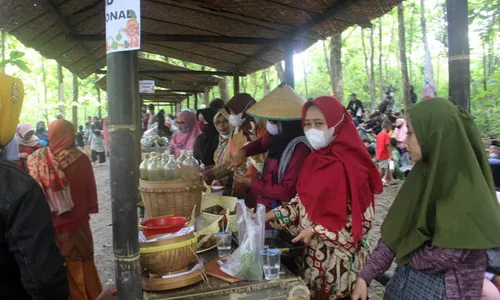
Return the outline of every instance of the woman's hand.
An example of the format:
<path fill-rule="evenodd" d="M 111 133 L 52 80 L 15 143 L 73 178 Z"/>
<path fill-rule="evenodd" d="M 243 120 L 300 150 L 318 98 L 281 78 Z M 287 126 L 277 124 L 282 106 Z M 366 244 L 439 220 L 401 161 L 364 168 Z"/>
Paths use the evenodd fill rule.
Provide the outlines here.
<path fill-rule="evenodd" d="M 243 176 L 238 174 L 234 174 L 234 182 L 236 182 L 242 184 L 246 186 L 250 186 L 252 179 L 253 178 Z"/>
<path fill-rule="evenodd" d="M 265 220 L 266 224 L 268 222 L 275 221 L 277 219 L 275 213 L 272 211 L 270 211 L 265 214 Z"/>
<path fill-rule="evenodd" d="M 295 237 L 292 241 L 292 243 L 296 243 L 302 241 L 306 244 L 309 245 L 311 241 L 314 236 L 314 233 L 311 227 L 307 227 L 309 228 L 304 229 L 300 232 L 298 236 Z"/>
<path fill-rule="evenodd" d="M 96 300 L 116 300 L 117 298 L 116 286 L 112 285 L 114 286 L 111 286 L 101 293 Z"/>
<path fill-rule="evenodd" d="M 351 294 L 351 299 L 354 300 L 367 300 L 368 294 L 368 288 L 367 284 L 365 280 L 359 277 L 358 277 L 355 284 L 353 292 Z"/>
<path fill-rule="evenodd" d="M 239 167 L 244 166 L 246 163 L 246 152 L 244 149 L 240 149 L 231 159 L 231 163 L 229 166 L 230 169 L 235 169 Z"/>
<path fill-rule="evenodd" d="M 28 153 L 22 152 L 20 153 L 19 154 L 19 158 L 21 159 L 26 160 L 29 155 Z"/>

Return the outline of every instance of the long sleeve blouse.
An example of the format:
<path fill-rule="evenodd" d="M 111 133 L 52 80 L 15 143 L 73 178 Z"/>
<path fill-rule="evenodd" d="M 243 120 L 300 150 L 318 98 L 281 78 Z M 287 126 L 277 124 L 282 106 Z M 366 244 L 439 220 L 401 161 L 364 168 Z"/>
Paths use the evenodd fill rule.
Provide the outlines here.
<path fill-rule="evenodd" d="M 428 274 L 445 273 L 445 282 L 446 296 L 448 300 L 471 299 L 480 299 L 485 270 L 486 270 L 487 258 L 485 250 L 445 249 L 430 245 L 426 246 L 411 255 L 409 267 Z M 377 246 L 370 257 L 367 264 L 358 276 L 364 279 L 369 284 L 376 277 L 381 275 L 389 269 L 396 255 L 380 238 Z"/>

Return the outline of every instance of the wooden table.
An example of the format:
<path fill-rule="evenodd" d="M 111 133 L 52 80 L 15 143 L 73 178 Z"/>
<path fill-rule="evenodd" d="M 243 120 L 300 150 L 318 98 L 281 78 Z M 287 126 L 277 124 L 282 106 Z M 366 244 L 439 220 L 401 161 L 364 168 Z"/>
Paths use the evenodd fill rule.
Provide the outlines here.
<path fill-rule="evenodd" d="M 144 300 L 161 299 L 167 300 L 180 299 L 200 299 L 221 300 L 225 299 L 238 300 L 286 299 L 292 299 L 296 300 L 303 299 L 309 299 L 307 286 L 300 278 L 294 275 L 286 268 L 282 265 L 281 267 L 283 271 L 278 280 L 254 282 L 244 281 L 233 284 L 208 276 L 208 283 L 203 282 L 184 288 L 169 291 L 157 292 L 144 291 Z M 215 249 L 199 255 L 206 263 L 211 262 L 217 258 L 217 250 Z"/>

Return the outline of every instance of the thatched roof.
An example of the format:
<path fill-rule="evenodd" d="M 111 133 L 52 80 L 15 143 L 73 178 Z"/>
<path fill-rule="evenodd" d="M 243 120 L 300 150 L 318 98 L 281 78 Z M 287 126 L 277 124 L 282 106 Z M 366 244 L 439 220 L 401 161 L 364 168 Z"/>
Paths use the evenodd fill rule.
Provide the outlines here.
<path fill-rule="evenodd" d="M 167 95 L 160 95 L 156 96 L 153 94 L 149 94 L 151 95 L 144 95 L 143 98 L 144 103 L 148 103 L 152 102 L 154 103 L 158 102 L 165 103 L 180 103 L 188 98 L 187 97 L 186 95 L 179 95 L 175 94 Z"/>
<path fill-rule="evenodd" d="M 210 88 L 217 85 L 222 78 L 217 76 L 192 73 L 193 74 L 179 74 L 157 73 L 152 72 L 148 73 L 142 73 L 142 71 L 150 70 L 167 71 L 189 71 L 189 69 L 160 61 L 141 58 L 138 61 L 138 70 L 140 73 L 140 80 L 155 80 L 155 86 L 165 89 L 174 90 L 179 92 L 192 93 L 203 93 L 206 87 Z M 106 76 L 104 76 L 95 82 L 101 89 L 105 90 L 107 89 Z"/>
<path fill-rule="evenodd" d="M 275 39 L 271 42 L 250 44 L 218 43 L 206 41 L 186 42 L 163 42 L 156 39 L 143 39 L 142 50 L 227 71 L 239 71 L 249 73 L 269 66 L 283 59 L 285 44 L 293 41 L 295 50 L 300 51 L 308 47 L 320 37 L 336 35 L 352 25 L 369 26 L 369 21 L 388 12 L 403 0 L 189 0 L 141 0 L 142 34 L 170 35 L 189 35 L 221 37 L 226 36 Z M 22 43 L 37 50 L 45 57 L 55 59 L 65 67 L 82 77 L 86 77 L 106 65 L 105 40 L 105 0 L 3 0 L 0 12 L 0 28 L 19 39 Z M 94 35 L 94 42 L 86 38 L 76 39 L 74 35 Z M 95 35 L 101 35 L 96 42 Z"/>

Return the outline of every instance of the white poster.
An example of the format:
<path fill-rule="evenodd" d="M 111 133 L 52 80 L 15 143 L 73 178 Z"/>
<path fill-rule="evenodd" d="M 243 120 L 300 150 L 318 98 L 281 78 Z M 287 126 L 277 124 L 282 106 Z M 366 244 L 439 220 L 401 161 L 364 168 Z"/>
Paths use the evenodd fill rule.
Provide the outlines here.
<path fill-rule="evenodd" d="M 139 89 L 140 93 L 151 93 L 149 94 L 155 93 L 155 81 L 153 80 L 140 80 L 139 83 Z"/>
<path fill-rule="evenodd" d="M 105 18 L 106 24 L 106 52 L 110 53 L 122 51 L 140 50 L 140 0 L 105 0 L 106 2 Z"/>

